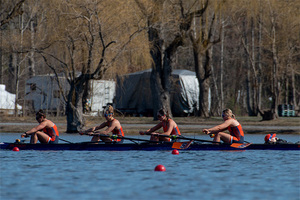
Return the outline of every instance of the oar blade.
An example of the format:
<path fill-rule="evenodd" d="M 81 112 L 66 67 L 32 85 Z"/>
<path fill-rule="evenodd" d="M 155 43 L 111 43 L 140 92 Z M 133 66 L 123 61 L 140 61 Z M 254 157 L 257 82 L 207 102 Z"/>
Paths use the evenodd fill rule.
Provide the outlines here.
<path fill-rule="evenodd" d="M 172 146 L 172 148 L 177 149 L 186 149 L 190 146 L 193 141 L 193 140 L 188 141 L 190 142 L 174 142 Z"/>
<path fill-rule="evenodd" d="M 242 149 L 247 147 L 251 145 L 253 143 L 234 143 L 230 145 L 230 146 L 234 148 L 238 148 Z"/>

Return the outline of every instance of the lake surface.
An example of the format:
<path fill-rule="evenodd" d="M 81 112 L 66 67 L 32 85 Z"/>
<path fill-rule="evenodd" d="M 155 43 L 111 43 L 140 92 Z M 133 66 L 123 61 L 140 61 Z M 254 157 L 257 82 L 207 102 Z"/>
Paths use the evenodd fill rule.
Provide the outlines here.
<path fill-rule="evenodd" d="M 170 151 L 126 151 L 122 152 L 102 151 L 15 151 L 0 150 L 1 161 L 0 168 L 0 200 L 24 199 L 37 200 L 71 199 L 75 200 L 104 199 L 141 199 L 146 200 L 203 199 L 208 200 L 231 199 L 255 200 L 259 199 L 268 200 L 300 200 L 300 151 L 206 151 L 181 151 L 179 155 L 172 155 Z M 73 142 L 88 141 L 91 137 L 75 135 L 61 134 L 61 138 Z M 21 134 L 0 133 L 0 141 L 13 142 Z M 262 143 L 265 135 L 247 135 L 246 140 L 255 143 Z M 276 135 L 281 138 L 293 142 L 300 141 L 300 135 Z M 155 172 L 154 169 L 159 163 L 166 167 L 166 172 Z M 130 136 L 144 139 L 148 136 Z M 209 139 L 205 137 L 196 136 L 201 139 Z"/>

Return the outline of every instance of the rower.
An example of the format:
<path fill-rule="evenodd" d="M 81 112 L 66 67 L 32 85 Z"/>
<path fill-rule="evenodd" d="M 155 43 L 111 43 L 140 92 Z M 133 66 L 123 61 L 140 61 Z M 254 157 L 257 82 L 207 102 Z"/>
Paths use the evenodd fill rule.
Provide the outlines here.
<path fill-rule="evenodd" d="M 168 112 L 164 109 L 160 109 L 157 114 L 158 118 L 160 121 L 157 125 L 146 131 L 139 131 L 140 135 L 151 135 L 150 140 L 153 141 L 167 141 L 167 142 L 171 141 L 171 138 L 170 137 L 168 138 L 167 136 L 180 136 L 181 134 L 177 125 L 173 119 L 172 120 Z M 157 130 L 161 128 L 162 127 L 164 132 L 163 133 L 159 133 L 155 132 Z"/>
<path fill-rule="evenodd" d="M 292 144 L 292 143 L 282 139 L 278 138 L 275 133 L 271 134 L 267 134 L 264 139 L 265 140 L 265 144 Z"/>
<path fill-rule="evenodd" d="M 220 140 L 221 140 L 226 143 L 230 144 L 235 143 L 244 143 L 244 133 L 241 124 L 236 120 L 235 116 L 231 110 L 229 109 L 224 109 L 222 113 L 222 117 L 224 121 L 225 122 L 221 124 L 212 128 L 207 129 L 203 129 L 203 132 L 213 137 L 213 141 L 216 142 L 220 142 Z M 230 133 L 230 134 L 224 132 L 227 128 Z"/>
<path fill-rule="evenodd" d="M 39 110 L 36 114 L 36 120 L 38 121 L 39 125 L 26 132 L 21 135 L 21 137 L 27 137 L 31 136 L 30 143 L 35 144 L 38 142 L 36 141 L 40 141 L 40 143 L 46 143 L 53 144 L 58 143 L 59 139 L 59 133 L 56 125 L 51 121 L 47 119 L 46 118 L 46 114 L 42 111 L 44 110 Z"/>
<path fill-rule="evenodd" d="M 124 137 L 124 133 L 122 127 L 120 123 L 117 119 L 114 118 L 114 108 L 110 105 L 109 105 L 105 112 L 104 117 L 105 115 L 106 121 L 107 122 L 104 122 L 98 126 L 93 127 L 85 131 L 78 133 L 82 135 L 85 134 L 92 136 L 93 136 L 91 140 L 93 142 L 97 142 L 101 140 L 105 142 L 123 142 L 123 140 L 119 138 L 117 139 L 113 139 L 109 137 L 109 133 L 111 132 L 113 136 L 122 137 Z M 107 129 L 102 131 L 96 131 L 104 128 L 107 127 Z"/>

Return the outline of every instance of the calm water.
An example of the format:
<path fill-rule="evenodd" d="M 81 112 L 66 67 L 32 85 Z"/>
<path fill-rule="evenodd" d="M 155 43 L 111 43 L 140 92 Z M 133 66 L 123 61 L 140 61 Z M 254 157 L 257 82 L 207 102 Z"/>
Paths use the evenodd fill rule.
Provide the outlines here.
<path fill-rule="evenodd" d="M 196 199 L 215 200 L 224 199 L 279 200 L 283 199 L 294 200 L 300 200 L 300 151 L 252 151 L 243 152 L 215 151 L 190 151 L 182 152 L 178 155 L 172 155 L 170 151 L 127 151 L 123 152 L 93 151 L 21 151 L 17 152 L 9 151 L 0 151 L 1 162 L 0 167 L 0 200 L 21 199 L 41 200 L 68 199 L 90 200 L 99 199 L 152 199 Z M 91 138 L 87 136 L 69 135 L 64 135 L 60 137 L 70 141 L 86 141 Z M 6 134 L 0 133 L 0 141 L 14 141 L 20 134 Z M 263 140 L 264 135 L 252 135 L 247 137 L 247 141 L 258 143 Z M 294 142 L 300 140 L 299 135 L 284 135 L 283 139 Z M 166 172 L 155 172 L 154 167 L 159 164 L 163 164 L 166 168 Z"/>

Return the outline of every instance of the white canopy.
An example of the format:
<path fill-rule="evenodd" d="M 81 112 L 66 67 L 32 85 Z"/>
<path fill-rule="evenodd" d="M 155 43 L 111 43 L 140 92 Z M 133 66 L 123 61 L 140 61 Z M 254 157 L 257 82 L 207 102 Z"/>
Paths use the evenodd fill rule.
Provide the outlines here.
<path fill-rule="evenodd" d="M 9 93 L 5 90 L 6 86 L 1 84 L 0 85 L 0 109 L 8 109 L 13 110 L 15 106 L 15 96 L 17 95 Z M 18 105 L 17 104 L 18 109 L 22 109 L 22 106 Z"/>

